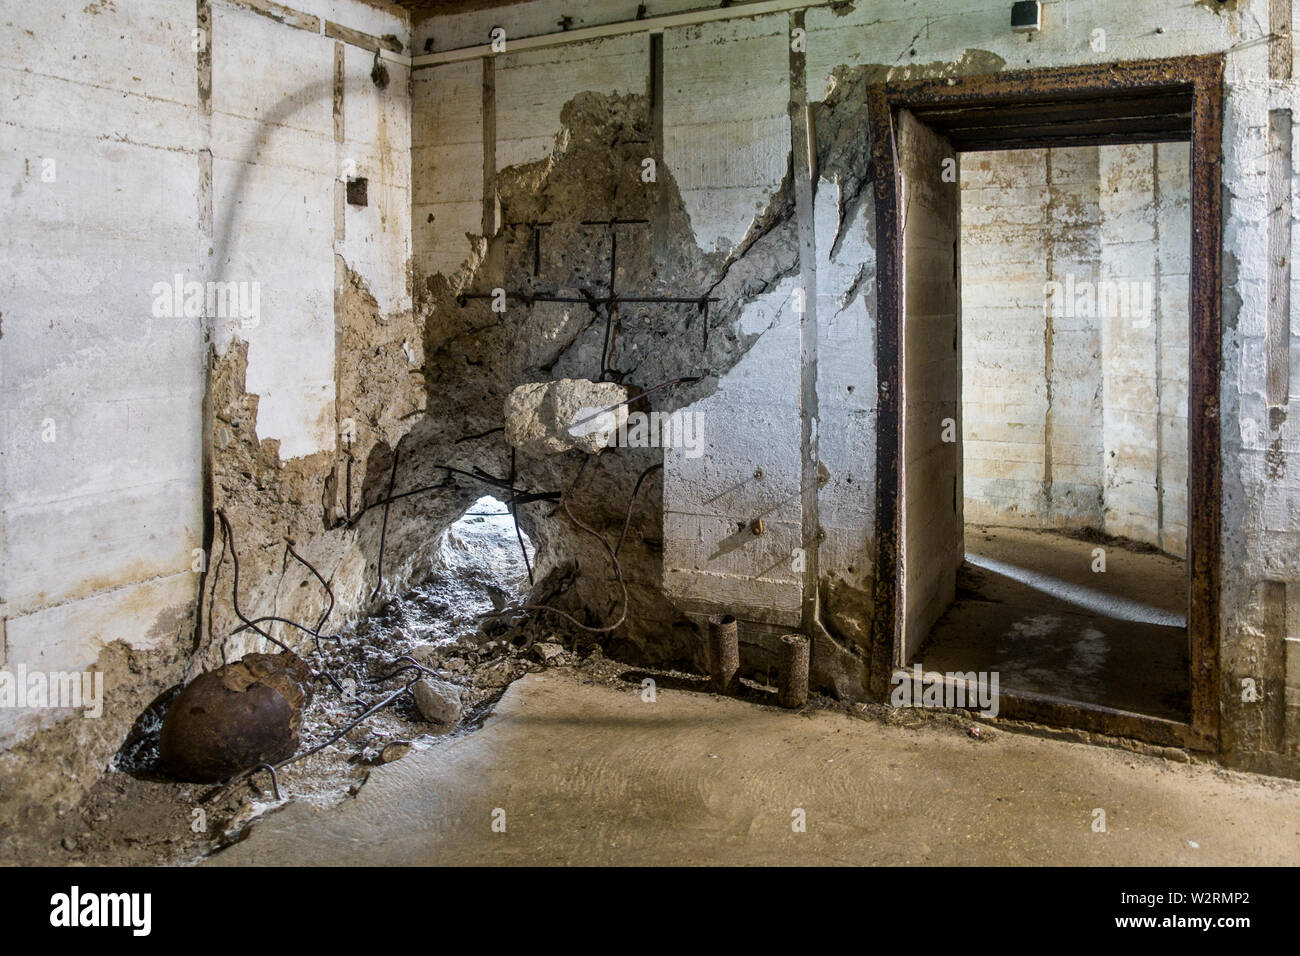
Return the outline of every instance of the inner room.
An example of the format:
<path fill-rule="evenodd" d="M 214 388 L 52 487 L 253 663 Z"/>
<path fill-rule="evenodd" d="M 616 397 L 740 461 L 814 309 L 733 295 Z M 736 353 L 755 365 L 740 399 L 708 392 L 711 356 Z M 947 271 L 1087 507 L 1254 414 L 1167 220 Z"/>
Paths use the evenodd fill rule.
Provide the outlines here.
<path fill-rule="evenodd" d="M 951 597 L 908 665 L 948 674 L 998 674 L 1001 693 L 1026 693 L 1179 721 L 1189 719 L 1187 611 L 1188 288 L 1190 244 L 1189 146 L 1185 141 L 974 151 L 959 153 L 960 409 L 939 437 L 958 446 L 962 561 L 951 582 Z"/>

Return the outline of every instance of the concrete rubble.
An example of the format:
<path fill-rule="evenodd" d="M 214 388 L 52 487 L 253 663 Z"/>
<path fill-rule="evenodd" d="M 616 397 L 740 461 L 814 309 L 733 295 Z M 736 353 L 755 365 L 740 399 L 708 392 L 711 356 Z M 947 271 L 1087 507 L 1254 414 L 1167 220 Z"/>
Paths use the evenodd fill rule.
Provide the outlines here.
<path fill-rule="evenodd" d="M 421 715 L 425 720 L 436 725 L 440 733 L 453 729 L 461 717 L 462 707 L 459 688 L 450 683 L 432 678 L 424 678 L 415 684 L 413 690 L 415 704 Z"/>

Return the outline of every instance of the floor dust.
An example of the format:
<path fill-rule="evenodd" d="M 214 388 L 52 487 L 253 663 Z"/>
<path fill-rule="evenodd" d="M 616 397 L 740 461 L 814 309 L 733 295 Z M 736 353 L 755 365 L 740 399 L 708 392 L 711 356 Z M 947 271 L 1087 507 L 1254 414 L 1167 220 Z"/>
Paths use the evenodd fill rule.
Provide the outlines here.
<path fill-rule="evenodd" d="M 1190 669 L 1185 625 L 1187 585 L 1185 563 L 1143 546 L 1132 547 L 1121 539 L 1103 539 L 1039 530 L 968 526 L 966 530 L 966 561 L 958 572 L 958 597 L 942 615 L 913 660 L 927 670 L 950 673 L 998 673 L 1001 691 L 1026 691 L 1179 721 L 1187 721 L 1190 711 Z"/>
<path fill-rule="evenodd" d="M 1002 731 L 995 722 L 972 734 L 968 718 L 895 725 L 868 708 L 811 708 L 798 712 L 712 695 L 699 680 L 663 677 L 651 698 L 640 672 L 600 680 L 579 667 L 529 675 L 513 684 L 477 733 L 375 771 L 359 798 L 327 809 L 299 802 L 256 823 L 248 839 L 208 860 L 209 865 L 534 865 L 785 864 L 1275 865 L 1300 863 L 1300 793 L 1294 783 L 1111 749 Z"/>

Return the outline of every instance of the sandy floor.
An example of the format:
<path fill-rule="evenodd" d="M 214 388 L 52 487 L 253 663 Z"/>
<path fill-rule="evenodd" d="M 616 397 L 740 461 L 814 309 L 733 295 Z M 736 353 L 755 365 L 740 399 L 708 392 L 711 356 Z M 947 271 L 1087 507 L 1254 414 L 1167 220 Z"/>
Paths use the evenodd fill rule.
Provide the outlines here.
<path fill-rule="evenodd" d="M 578 672 L 554 670 L 528 676 L 512 685 L 481 729 L 378 768 L 356 798 L 328 808 L 295 802 L 252 825 L 248 838 L 210 859 L 208 865 L 601 864 L 1155 864 L 1268 865 L 1300 863 L 1300 784 L 987 728 L 977 740 L 957 720 L 907 726 L 826 710 L 797 713 L 684 689 L 659 688 L 654 702 L 646 702 L 637 683 L 593 680 Z M 1096 810 L 1105 810 L 1106 832 L 1093 832 Z M 504 833 L 492 827 L 504 815 Z"/>

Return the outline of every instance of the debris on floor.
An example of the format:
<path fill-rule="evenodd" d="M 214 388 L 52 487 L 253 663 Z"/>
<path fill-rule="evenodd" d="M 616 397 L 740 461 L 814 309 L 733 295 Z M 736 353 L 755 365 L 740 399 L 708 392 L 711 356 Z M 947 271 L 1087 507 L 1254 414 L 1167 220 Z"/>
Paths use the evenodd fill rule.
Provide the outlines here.
<path fill-rule="evenodd" d="M 29 862 L 105 864 L 193 862 L 242 837 L 257 818 L 295 799 L 327 806 L 358 794 L 373 768 L 473 729 L 512 680 L 544 666 L 528 648 L 533 632 L 494 623 L 482 628 L 482 616 L 524 596 L 528 579 L 512 520 L 498 500 L 483 498 L 440 537 L 434 571 L 423 583 L 387 604 L 379 614 L 347 627 L 293 664 L 288 653 L 252 654 L 194 679 L 183 690 L 165 695 L 137 722 L 137 731 L 84 802 L 59 820 L 55 831 L 19 850 Z M 203 721 L 192 709 L 212 699 L 220 706 L 251 694 L 271 706 L 268 720 L 256 725 L 272 733 L 256 740 L 253 750 L 183 746 L 223 725 L 226 738 L 247 741 L 251 736 L 240 722 L 232 735 L 230 720 Z M 258 762 L 274 762 L 295 752 L 302 756 L 273 775 L 254 774 L 227 788 L 210 786 Z M 374 705 L 389 698 L 409 683 L 413 690 L 351 729 L 335 743 L 311 753 L 358 719 L 361 701 Z M 320 680 L 309 695 L 298 682 L 307 670 L 336 678 L 343 692 Z M 429 672 L 395 669 L 393 661 L 406 657 Z M 289 731 L 297 732 L 296 746 L 283 749 Z M 202 782 L 179 782 L 168 768 Z"/>
<path fill-rule="evenodd" d="M 423 678 L 414 685 L 414 696 L 416 705 L 422 718 L 434 725 L 439 732 L 452 731 L 459 720 L 462 712 L 460 690 L 455 684 L 431 678 Z"/>

